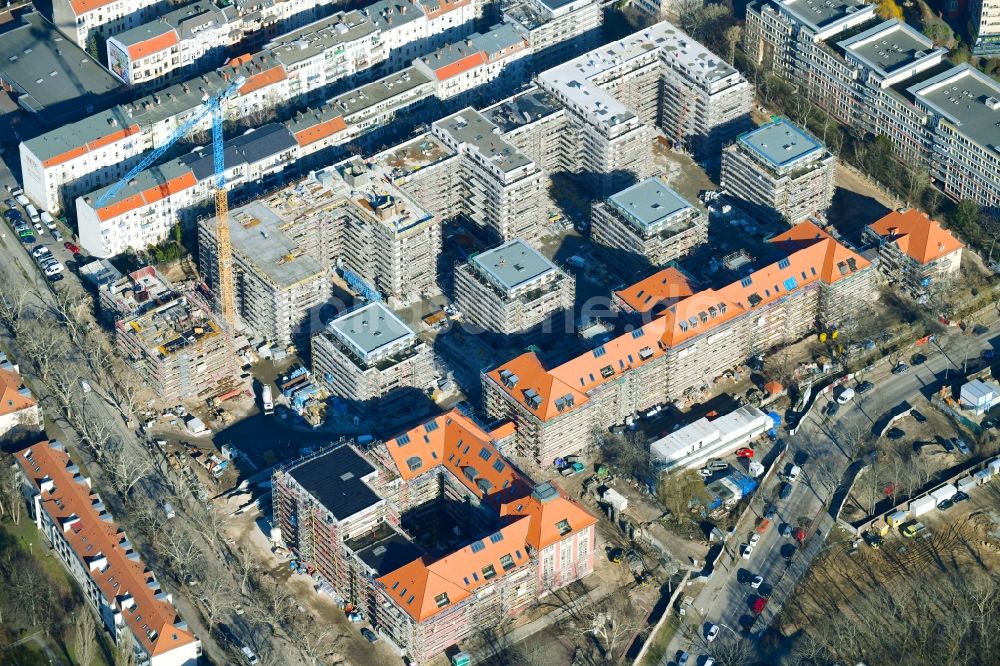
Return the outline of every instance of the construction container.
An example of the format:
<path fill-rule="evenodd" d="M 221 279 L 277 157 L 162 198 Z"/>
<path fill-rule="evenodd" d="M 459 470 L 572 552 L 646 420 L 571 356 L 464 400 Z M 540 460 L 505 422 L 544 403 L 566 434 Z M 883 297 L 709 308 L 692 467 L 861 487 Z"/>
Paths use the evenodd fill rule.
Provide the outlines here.
<path fill-rule="evenodd" d="M 1000 474 L 1000 458 L 996 458 L 989 461 L 987 468 L 991 473 L 991 475 L 995 475 Z"/>
<path fill-rule="evenodd" d="M 936 504 L 938 504 L 953 497 L 957 493 L 957 489 L 954 485 L 949 483 L 931 492 L 930 497 L 934 498 Z"/>
<path fill-rule="evenodd" d="M 968 493 L 978 485 L 978 481 L 974 477 L 970 476 L 968 477 L 964 477 L 960 479 L 956 483 L 958 491 Z"/>
<path fill-rule="evenodd" d="M 980 484 L 986 483 L 991 479 L 993 474 L 990 469 L 986 468 L 978 471 L 973 474 L 973 476 L 977 481 Z"/>
<path fill-rule="evenodd" d="M 888 525 L 894 528 L 899 526 L 908 519 L 908 513 L 904 510 L 898 510 L 889 514 L 886 518 Z"/>
<path fill-rule="evenodd" d="M 928 495 L 911 501 L 909 507 L 909 514 L 915 518 L 925 514 L 935 508 L 938 502 L 932 496 Z"/>
<path fill-rule="evenodd" d="M 626 510 L 628 506 L 628 502 L 627 498 L 617 491 L 609 488 L 602 494 L 602 499 L 620 512 Z"/>

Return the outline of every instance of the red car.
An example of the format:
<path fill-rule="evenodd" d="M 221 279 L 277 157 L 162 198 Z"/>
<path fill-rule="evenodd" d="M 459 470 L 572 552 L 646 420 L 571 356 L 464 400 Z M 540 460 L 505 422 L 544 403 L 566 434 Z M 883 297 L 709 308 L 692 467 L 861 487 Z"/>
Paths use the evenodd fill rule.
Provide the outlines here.
<path fill-rule="evenodd" d="M 747 447 L 736 450 L 735 455 L 740 458 L 754 458 L 754 449 Z"/>
<path fill-rule="evenodd" d="M 64 243 L 64 247 L 69 251 L 74 254 L 80 253 L 80 248 L 71 242 L 68 241 Z"/>
<path fill-rule="evenodd" d="M 754 599 L 752 606 L 752 609 L 755 614 L 761 614 L 767 604 L 768 600 L 766 597 L 759 596 Z"/>
<path fill-rule="evenodd" d="M 804 542 L 806 535 L 805 531 L 802 527 L 794 529 L 793 535 L 796 541 L 801 544 Z"/>

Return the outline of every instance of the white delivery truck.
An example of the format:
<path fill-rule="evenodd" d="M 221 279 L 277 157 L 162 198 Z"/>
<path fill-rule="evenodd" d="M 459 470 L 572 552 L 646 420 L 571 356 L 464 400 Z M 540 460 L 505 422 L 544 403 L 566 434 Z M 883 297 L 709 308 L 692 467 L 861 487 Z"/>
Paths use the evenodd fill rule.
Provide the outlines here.
<path fill-rule="evenodd" d="M 936 507 L 937 503 L 932 496 L 929 495 L 910 501 L 909 511 L 910 515 L 916 518 L 927 513 Z"/>
<path fill-rule="evenodd" d="M 957 492 L 957 489 L 954 485 L 949 483 L 942 486 L 936 489 L 930 493 L 930 497 L 934 498 L 936 505 L 946 500 L 950 500 Z"/>
<path fill-rule="evenodd" d="M 274 413 L 274 405 L 273 403 L 271 386 L 268 384 L 264 384 L 262 391 L 262 401 L 264 414 L 269 415 Z"/>

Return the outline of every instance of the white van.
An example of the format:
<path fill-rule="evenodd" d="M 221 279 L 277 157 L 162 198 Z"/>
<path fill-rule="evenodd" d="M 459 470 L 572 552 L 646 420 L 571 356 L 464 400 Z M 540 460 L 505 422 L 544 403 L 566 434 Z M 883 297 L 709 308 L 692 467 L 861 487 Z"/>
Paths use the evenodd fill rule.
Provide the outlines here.
<path fill-rule="evenodd" d="M 247 664 L 254 666 L 258 663 L 258 659 L 254 652 L 247 646 L 242 646 L 241 651 Z"/>
<path fill-rule="evenodd" d="M 797 478 L 802 469 L 797 465 L 792 465 L 788 472 L 787 478 L 789 482 L 794 482 Z"/>
<path fill-rule="evenodd" d="M 50 230 L 55 230 L 56 226 L 55 221 L 52 215 L 46 211 L 42 211 L 40 215 L 41 222 Z"/>
<path fill-rule="evenodd" d="M 837 403 L 842 405 L 847 403 L 855 397 L 855 390 L 849 387 L 845 387 L 844 389 L 837 394 L 836 399 Z"/>
<path fill-rule="evenodd" d="M 25 210 L 32 221 L 36 223 L 40 221 L 40 217 L 38 212 L 36 208 L 31 204 L 29 203 L 25 205 Z"/>

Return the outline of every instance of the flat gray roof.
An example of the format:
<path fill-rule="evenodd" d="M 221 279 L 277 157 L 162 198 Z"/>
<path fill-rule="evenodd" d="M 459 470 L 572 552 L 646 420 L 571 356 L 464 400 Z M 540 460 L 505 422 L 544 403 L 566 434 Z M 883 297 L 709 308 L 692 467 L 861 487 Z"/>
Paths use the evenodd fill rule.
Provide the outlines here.
<path fill-rule="evenodd" d="M 207 26 L 226 24 L 226 15 L 221 9 L 206 1 L 182 6 L 164 14 L 157 19 L 131 29 L 113 35 L 114 39 L 126 45 L 133 45 L 144 41 L 154 36 L 162 34 L 173 29 L 178 33 L 180 40 L 191 39 L 196 33 L 196 29 L 203 29 Z"/>
<path fill-rule="evenodd" d="M 67 39 L 36 11 L 22 16 L 23 25 L 0 34 L 0 80 L 17 93 L 18 103 L 26 109 L 39 115 L 49 125 L 71 122 L 106 108 L 122 97 L 126 90 L 122 83 L 75 44 Z"/>
<path fill-rule="evenodd" d="M 192 171 L 192 169 L 180 159 L 174 159 L 167 162 L 149 167 L 138 174 L 128 183 L 111 199 L 101 207 L 109 207 L 152 189 L 163 185 Z M 99 198 L 114 185 L 110 185 L 96 190 L 84 196 L 88 204 L 93 208 Z"/>
<path fill-rule="evenodd" d="M 508 292 L 556 271 L 557 267 L 539 252 L 520 239 L 514 239 L 497 247 L 481 253 L 472 258 L 470 262 L 480 269 L 495 284 Z"/>
<path fill-rule="evenodd" d="M 1000 152 L 1000 84 L 968 64 L 962 64 L 908 89 L 920 103 L 951 121 L 963 134 L 983 147 L 989 147 L 996 152 Z M 991 109 L 987 102 L 996 107 Z"/>
<path fill-rule="evenodd" d="M 823 144 L 786 119 L 781 118 L 742 135 L 739 140 L 744 146 L 776 168 L 785 168 L 805 158 L 824 151 Z"/>
<path fill-rule="evenodd" d="M 373 302 L 338 317 L 328 323 L 328 329 L 341 340 L 348 343 L 365 358 L 385 347 L 416 338 L 415 333 L 386 306 L 380 302 Z"/>
<path fill-rule="evenodd" d="M 482 111 L 484 116 L 499 127 L 502 132 L 507 132 L 555 113 L 563 109 L 563 105 L 552 95 L 544 89 L 535 88 L 506 99 L 497 104 Z"/>
<path fill-rule="evenodd" d="M 66 124 L 24 142 L 25 147 L 43 162 L 61 155 L 71 150 L 85 146 L 89 143 L 136 124 L 136 121 L 129 116 L 123 107 L 117 106 L 109 110 L 92 115 L 76 122 Z"/>
<path fill-rule="evenodd" d="M 396 28 L 407 23 L 424 17 L 424 11 L 412 0 L 381 0 L 368 5 L 361 10 L 380 30 L 384 31 Z"/>
<path fill-rule="evenodd" d="M 243 255 L 246 261 L 263 273 L 280 288 L 286 288 L 326 272 L 319 262 L 302 252 L 297 243 L 286 235 L 281 228 L 286 222 L 263 203 L 256 201 L 230 212 L 229 221 L 232 245 L 235 251 Z M 214 218 L 209 224 L 215 224 Z"/>
<path fill-rule="evenodd" d="M 294 64 L 308 59 L 333 48 L 338 44 L 350 42 L 361 38 L 376 31 L 374 23 L 358 10 L 339 13 L 312 23 L 300 29 L 271 41 L 266 48 L 270 50 L 277 60 L 285 64 Z"/>
<path fill-rule="evenodd" d="M 918 60 L 935 50 L 933 42 L 903 22 L 893 20 L 881 23 L 846 40 L 838 42 L 838 46 L 871 68 L 882 73 L 887 74 L 905 65 Z"/>
<path fill-rule="evenodd" d="M 376 81 L 351 90 L 328 100 L 328 104 L 341 114 L 346 117 L 377 105 L 389 99 L 430 83 L 430 79 L 418 69 L 414 67 L 408 67 Z"/>
<path fill-rule="evenodd" d="M 458 113 L 435 122 L 433 126 L 439 128 L 452 136 L 456 142 L 472 145 L 489 161 L 503 171 L 508 172 L 530 165 L 532 161 L 514 146 L 506 141 L 499 132 L 497 127 L 480 113 L 470 107 Z"/>
<path fill-rule="evenodd" d="M 872 6 L 865 0 L 781 0 L 778 4 L 806 24 L 814 28 L 822 28 L 858 11 L 861 7 Z"/>
<path fill-rule="evenodd" d="M 693 208 L 693 206 L 668 187 L 659 178 L 651 177 L 613 195 L 607 199 L 633 223 L 646 230 L 666 222 L 680 213 Z"/>

